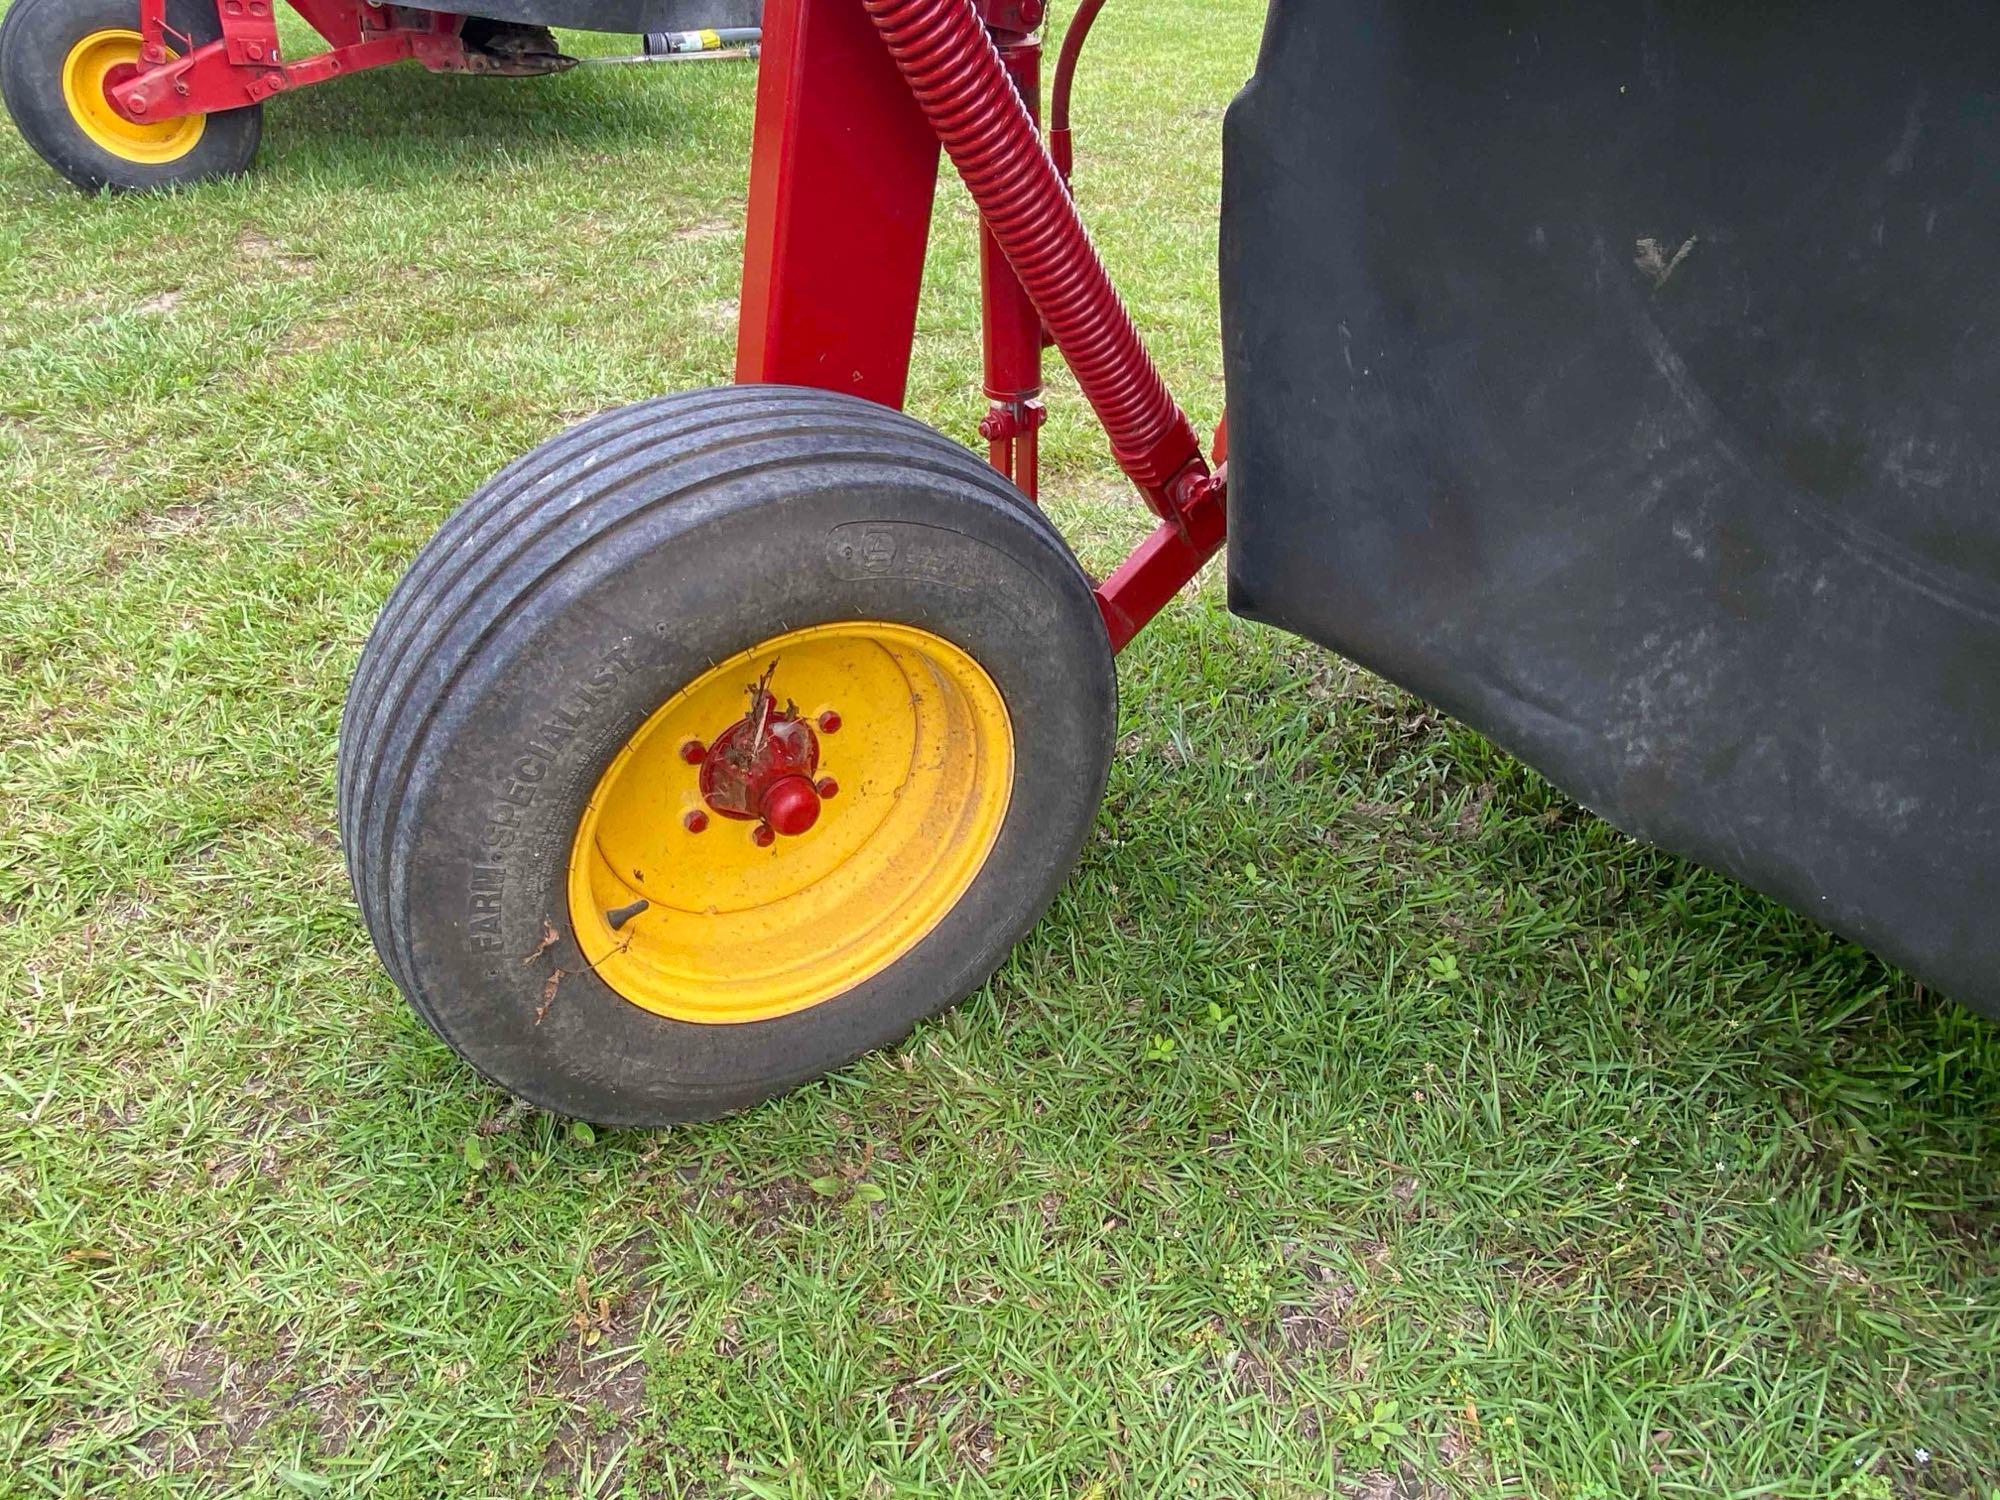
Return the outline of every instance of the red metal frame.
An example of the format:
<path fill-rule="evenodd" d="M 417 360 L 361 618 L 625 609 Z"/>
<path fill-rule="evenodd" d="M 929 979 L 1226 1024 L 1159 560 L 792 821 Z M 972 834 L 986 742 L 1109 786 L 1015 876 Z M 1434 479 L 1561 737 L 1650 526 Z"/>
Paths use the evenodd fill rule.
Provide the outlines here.
<path fill-rule="evenodd" d="M 903 403 L 939 159 L 939 143 L 856 0 L 809 4 L 776 0 L 766 6 L 753 140 L 737 359 L 737 380 L 805 385 L 849 392 L 895 408 Z"/>
<path fill-rule="evenodd" d="M 111 104 L 133 121 L 155 121 L 249 106 L 282 91 L 321 82 L 338 75 L 414 58 L 432 71 L 483 72 L 492 68 L 491 60 L 467 50 L 460 39 L 463 16 L 352 0 L 288 0 L 329 45 L 327 50 L 291 63 L 281 57 L 273 0 L 217 0 L 222 37 L 199 47 L 166 25 L 164 0 L 139 0 L 143 68 L 106 89 Z"/>
<path fill-rule="evenodd" d="M 1155 530 L 1095 591 L 1112 646 L 1121 650 L 1223 544 L 1226 526 L 1224 476 L 1210 471 L 1186 418 L 1168 393 L 1090 243 L 1036 121 L 1043 0 L 768 0 L 754 142 L 737 371 L 739 381 L 800 383 L 854 392 L 900 408 L 907 376 L 940 143 L 951 156 L 981 212 L 985 389 L 992 406 L 981 427 L 993 463 L 1032 496 L 1037 486 L 1035 432 L 1042 420 L 1040 358 L 1046 328 L 1105 427 L 1116 458 L 1161 519 Z"/>

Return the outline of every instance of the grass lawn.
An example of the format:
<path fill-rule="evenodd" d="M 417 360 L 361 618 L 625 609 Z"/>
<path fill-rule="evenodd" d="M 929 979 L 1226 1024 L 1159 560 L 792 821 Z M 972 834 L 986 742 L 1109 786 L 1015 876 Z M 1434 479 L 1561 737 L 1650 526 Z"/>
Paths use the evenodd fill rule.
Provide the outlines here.
<path fill-rule="evenodd" d="M 2000 1465 L 2000 1035 L 1842 941 L 1719 878 L 1625 841 L 1465 729 L 1312 648 L 1227 618 L 1215 579 L 1183 597 L 1122 661 L 1124 734 L 1097 837 L 1054 911 L 983 992 L 894 1052 L 727 1123 L 656 1134 L 594 1132 L 523 1111 L 478 1081 L 408 1012 L 377 965 L 350 901 L 332 830 L 336 716 L 361 639 L 403 563 L 456 503 L 501 463 L 594 410 L 729 376 L 753 71 L 712 63 L 501 83 L 379 71 L 274 102 L 254 176 L 170 198 L 95 202 L 68 189 L 0 128 L 0 1494 L 146 1493 L 1229 1496 L 1991 1496 Z M 1173 386 L 1203 425 L 1220 414 L 1213 271 L 1220 111 L 1252 66 L 1259 5 L 1159 0 L 1112 7 L 1084 67 L 1079 194 Z M 973 217 L 955 182 L 944 191 L 911 404 L 962 437 L 979 415 Z M 1096 567 L 1144 526 L 1065 378 L 1047 440 L 1051 504 Z"/>

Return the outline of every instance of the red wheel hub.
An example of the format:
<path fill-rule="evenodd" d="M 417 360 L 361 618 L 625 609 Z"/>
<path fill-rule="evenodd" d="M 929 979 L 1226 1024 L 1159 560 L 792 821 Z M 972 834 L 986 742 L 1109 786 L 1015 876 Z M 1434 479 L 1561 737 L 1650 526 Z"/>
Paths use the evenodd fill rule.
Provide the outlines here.
<path fill-rule="evenodd" d="M 819 762 L 818 742 L 812 728 L 789 703 L 780 710 L 768 688 L 771 673 L 769 669 L 752 691 L 752 702 L 746 714 L 715 737 L 700 757 L 702 796 L 708 807 L 723 817 L 760 823 L 758 842 L 764 843 L 763 830 L 790 837 L 802 836 L 817 823 L 822 798 L 813 778 Z"/>

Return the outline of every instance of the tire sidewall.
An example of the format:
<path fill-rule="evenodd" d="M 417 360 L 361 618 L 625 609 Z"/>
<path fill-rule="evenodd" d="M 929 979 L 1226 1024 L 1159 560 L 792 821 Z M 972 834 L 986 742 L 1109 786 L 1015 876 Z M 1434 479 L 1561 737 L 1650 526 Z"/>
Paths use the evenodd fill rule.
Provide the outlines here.
<path fill-rule="evenodd" d="M 1089 585 L 1059 540 L 1004 499 L 945 470 L 917 474 L 884 462 L 875 473 L 739 478 L 714 492 L 648 509 L 609 542 L 581 548 L 485 641 L 420 740 L 392 846 L 391 920 L 404 924 L 412 985 L 431 1024 L 491 1079 L 549 1109 L 612 1124 L 712 1115 L 764 1097 L 890 1042 L 978 985 L 1041 914 L 1071 867 L 1101 798 L 1115 719 L 1115 674 Z M 569 920 L 568 869 L 575 830 L 592 791 L 617 750 L 663 701 L 715 664 L 787 630 L 857 619 L 926 629 L 966 650 L 992 677 L 1008 707 L 1015 743 L 1013 796 L 994 847 L 969 888 L 933 931 L 888 968 L 841 995 L 790 1016 L 733 1026 L 665 1019 L 626 1001 L 586 968 Z M 739 837 L 739 829 L 719 825 L 702 837 Z"/>
<path fill-rule="evenodd" d="M 247 167 L 261 135 L 261 104 L 208 114 L 200 140 L 182 157 L 163 163 L 136 162 L 110 153 L 91 140 L 72 115 L 62 93 L 61 68 L 72 47 L 87 34 L 107 28 L 139 29 L 138 0 L 17 0 L 0 25 L 0 84 L 10 113 L 27 142 L 62 175 L 84 189 L 145 190 L 235 174 Z M 220 23 L 212 0 L 167 0 L 167 24 L 200 46 L 221 36 Z"/>

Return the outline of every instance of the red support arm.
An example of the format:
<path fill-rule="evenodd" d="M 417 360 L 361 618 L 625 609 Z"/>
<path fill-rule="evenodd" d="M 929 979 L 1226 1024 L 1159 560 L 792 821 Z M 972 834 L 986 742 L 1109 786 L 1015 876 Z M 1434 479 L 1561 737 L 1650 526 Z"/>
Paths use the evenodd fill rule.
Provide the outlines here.
<path fill-rule="evenodd" d="M 939 159 L 939 142 L 856 0 L 770 0 L 765 11 L 751 171 L 736 372 L 738 381 L 798 384 L 848 392 L 897 408 L 904 398 Z"/>

